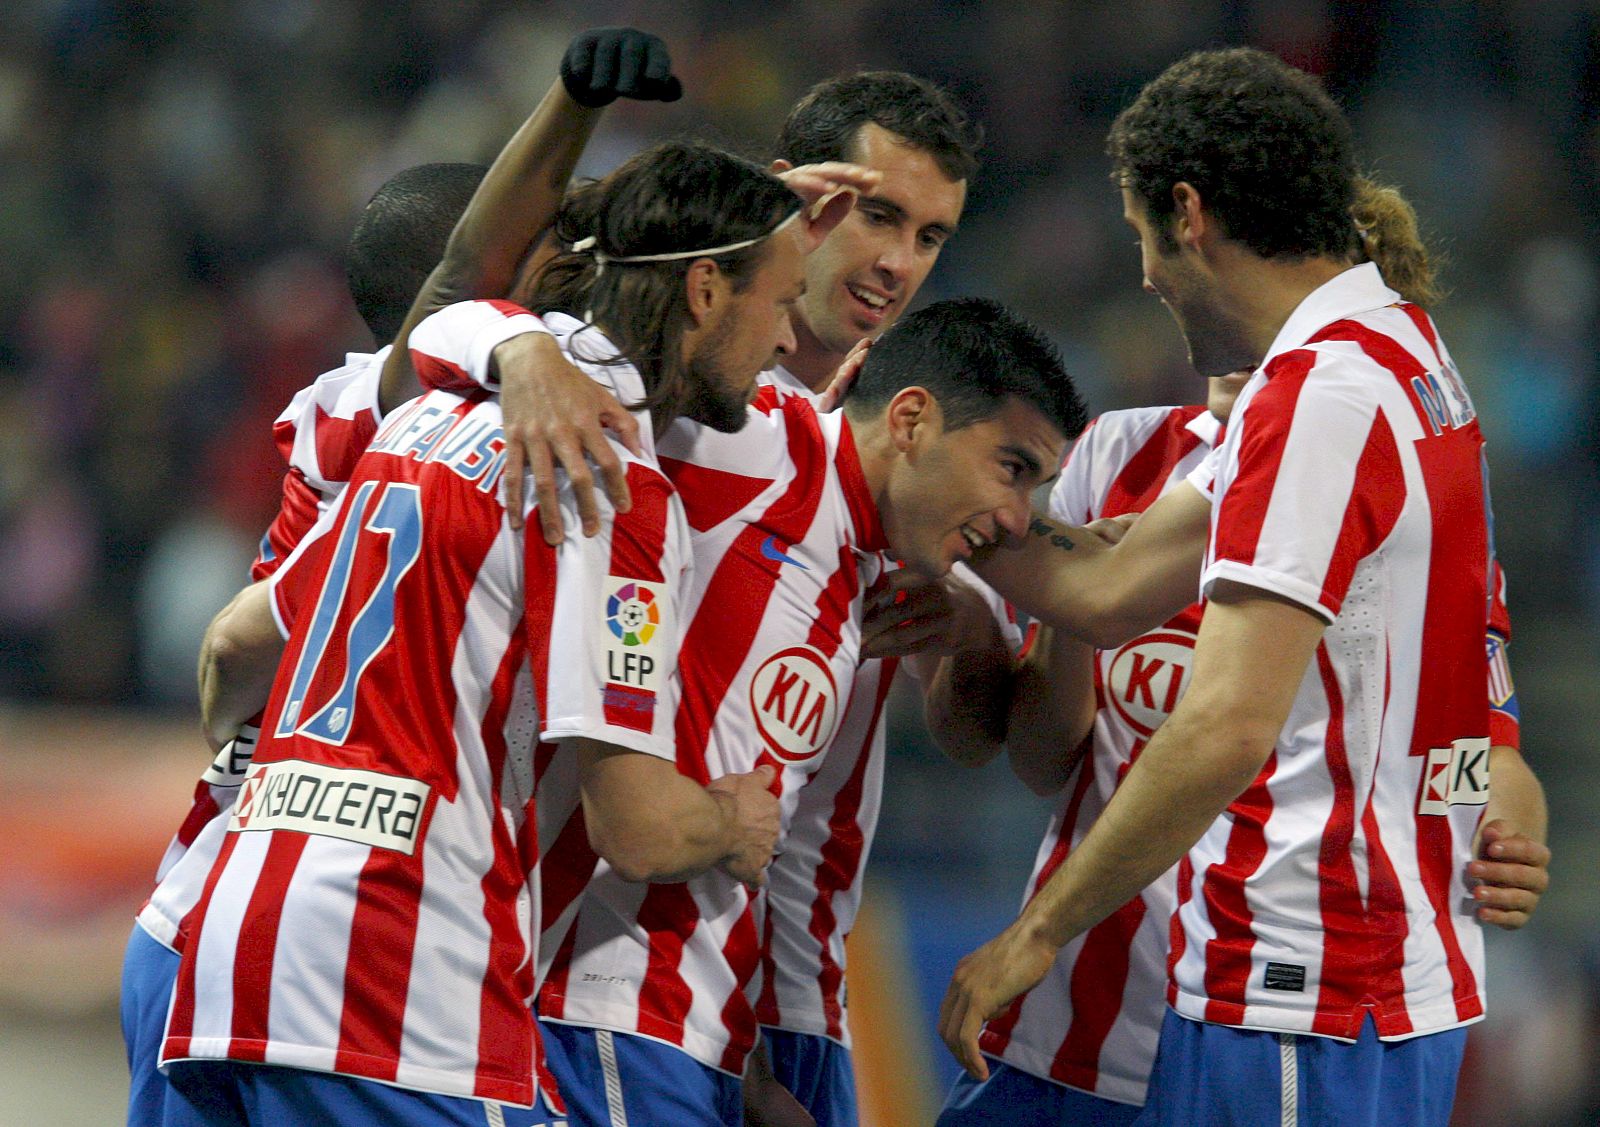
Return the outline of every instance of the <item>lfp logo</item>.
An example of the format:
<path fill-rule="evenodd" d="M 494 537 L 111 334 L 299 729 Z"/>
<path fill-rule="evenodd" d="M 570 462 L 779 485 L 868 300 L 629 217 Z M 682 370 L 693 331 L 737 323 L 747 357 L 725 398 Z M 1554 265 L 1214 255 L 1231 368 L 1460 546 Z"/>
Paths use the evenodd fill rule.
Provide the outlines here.
<path fill-rule="evenodd" d="M 641 583 L 630 582 L 622 586 L 608 597 L 606 612 L 608 627 L 626 646 L 640 646 L 649 643 L 660 624 L 660 614 L 653 591 Z"/>

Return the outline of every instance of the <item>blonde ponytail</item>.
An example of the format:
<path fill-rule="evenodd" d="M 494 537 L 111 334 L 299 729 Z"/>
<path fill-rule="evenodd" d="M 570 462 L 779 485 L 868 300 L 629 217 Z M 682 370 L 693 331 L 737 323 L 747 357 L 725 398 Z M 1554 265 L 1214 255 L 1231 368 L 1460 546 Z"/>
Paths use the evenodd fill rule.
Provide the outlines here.
<path fill-rule="evenodd" d="M 1349 211 L 1360 235 L 1358 252 L 1378 266 L 1386 283 L 1407 301 L 1422 305 L 1433 305 L 1443 296 L 1436 283 L 1435 270 L 1420 234 L 1415 211 L 1396 189 L 1381 185 L 1366 177 L 1358 176 L 1354 182 L 1355 201 Z"/>

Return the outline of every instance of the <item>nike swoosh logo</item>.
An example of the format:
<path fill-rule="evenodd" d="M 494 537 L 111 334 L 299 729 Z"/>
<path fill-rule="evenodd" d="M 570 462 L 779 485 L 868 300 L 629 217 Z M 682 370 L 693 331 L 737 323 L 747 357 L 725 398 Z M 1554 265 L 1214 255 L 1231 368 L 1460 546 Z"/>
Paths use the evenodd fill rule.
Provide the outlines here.
<path fill-rule="evenodd" d="M 775 536 L 769 535 L 762 543 L 760 551 L 763 556 L 777 562 L 791 564 L 803 570 L 809 570 L 807 565 L 788 555 L 778 547 Z"/>

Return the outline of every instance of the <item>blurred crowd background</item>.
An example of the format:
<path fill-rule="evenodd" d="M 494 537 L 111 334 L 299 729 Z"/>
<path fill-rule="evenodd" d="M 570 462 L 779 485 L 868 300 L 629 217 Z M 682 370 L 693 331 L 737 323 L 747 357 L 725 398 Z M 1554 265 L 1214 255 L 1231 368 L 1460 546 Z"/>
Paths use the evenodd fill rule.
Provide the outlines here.
<path fill-rule="evenodd" d="M 195 649 L 205 623 L 236 589 L 276 503 L 281 470 L 268 425 L 298 387 L 370 342 L 345 293 L 341 247 L 365 199 L 392 172 L 428 160 L 489 160 L 551 82 L 567 39 L 584 26 L 633 23 L 667 40 L 688 95 L 675 105 L 620 103 L 610 111 L 581 170 L 598 174 L 658 137 L 694 132 L 763 158 L 790 104 L 816 80 L 861 66 L 907 69 L 947 85 L 988 131 L 964 221 L 923 294 L 998 296 L 1049 329 L 1094 409 L 1198 401 L 1203 391 L 1165 309 L 1139 289 L 1138 255 L 1106 173 L 1103 139 L 1113 114 L 1167 64 L 1194 48 L 1251 42 L 1321 76 L 1352 116 L 1367 167 L 1412 199 L 1444 260 L 1448 299 L 1434 311 L 1475 397 L 1490 445 L 1499 550 L 1509 572 L 1526 752 L 1550 790 L 1556 886 L 1527 933 L 1494 938 L 1490 1020 L 1474 1035 L 1457 1122 L 1593 1123 L 1600 1114 L 1595 1033 L 1600 1032 L 1600 831 L 1588 816 L 1600 776 L 1593 751 L 1600 687 L 1592 643 L 1600 617 L 1600 8 L 1584 0 L 1379 0 L 1352 6 L 1309 0 L 1119 0 L 1026 4 L 957 0 L 617 3 L 372 0 L 14 0 L 0 8 L 0 789 L 1 836 L 0 1041 L 0 1093 L 20 1075 L 22 1044 L 55 1035 L 49 992 L 28 991 L 3 937 L 70 925 L 89 910 L 35 873 L 51 849 L 80 853 L 71 825 L 43 843 L 18 840 L 23 819 L 55 804 L 96 834 L 134 813 L 168 830 L 185 806 L 184 774 L 204 758 L 192 721 Z M 971 777 L 928 750 L 909 699 L 900 702 L 875 891 L 905 924 L 913 978 L 936 1001 L 955 958 L 1010 918 L 1049 810 L 993 769 Z M 73 997 L 88 1037 L 111 1029 L 115 966 Z M 157 731 L 177 758 L 150 766 L 108 751 L 126 731 Z M 111 892 L 122 931 L 144 889 L 129 875 Z M 952 1066 L 928 1047 L 929 1084 L 941 1084 Z M 98 785 L 113 759 L 135 790 Z"/>

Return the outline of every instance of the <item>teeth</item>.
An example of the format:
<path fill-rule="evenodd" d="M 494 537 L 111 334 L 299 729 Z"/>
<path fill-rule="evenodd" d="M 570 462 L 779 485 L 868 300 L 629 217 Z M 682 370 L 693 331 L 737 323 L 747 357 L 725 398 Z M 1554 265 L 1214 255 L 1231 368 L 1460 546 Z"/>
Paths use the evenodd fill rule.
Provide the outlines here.
<path fill-rule="evenodd" d="M 968 545 L 974 549 L 982 548 L 986 543 L 985 538 L 968 526 L 963 525 L 960 530 Z"/>
<path fill-rule="evenodd" d="M 849 292 L 864 303 L 875 309 L 884 309 L 889 303 L 889 299 L 849 286 Z"/>

